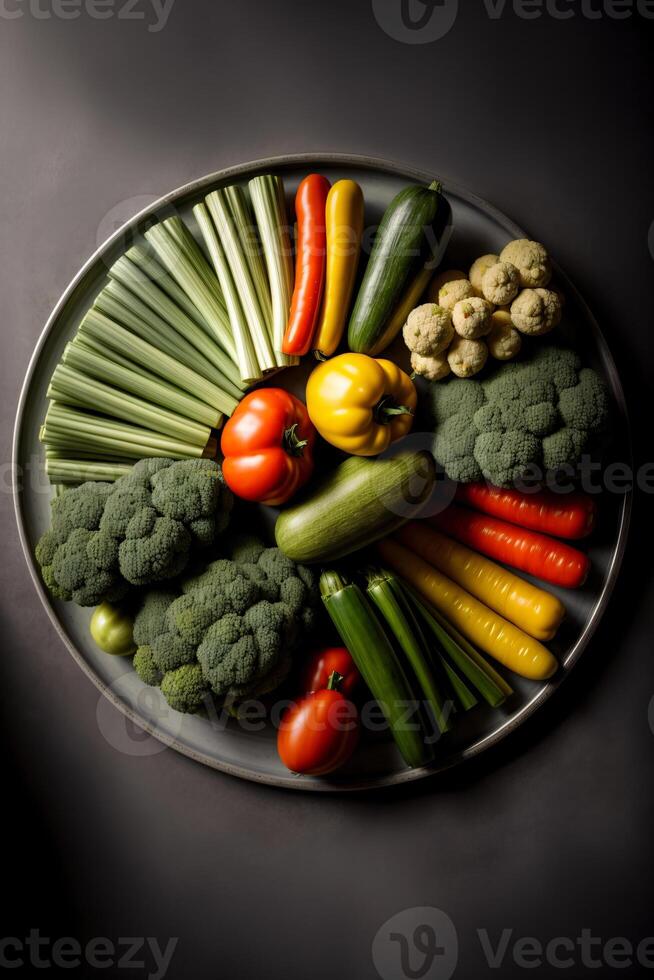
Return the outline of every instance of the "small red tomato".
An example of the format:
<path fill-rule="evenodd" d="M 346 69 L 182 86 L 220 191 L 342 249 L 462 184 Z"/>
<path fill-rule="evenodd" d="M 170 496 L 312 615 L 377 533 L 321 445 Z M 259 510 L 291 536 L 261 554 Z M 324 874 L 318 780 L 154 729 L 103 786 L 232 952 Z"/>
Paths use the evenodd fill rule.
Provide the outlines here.
<path fill-rule="evenodd" d="M 344 647 L 326 647 L 317 650 L 309 658 L 302 673 L 301 690 L 305 692 L 311 692 L 327 688 L 330 675 L 335 671 L 343 677 L 338 689 L 346 696 L 350 696 L 358 682 L 360 675 L 348 650 Z"/>
<path fill-rule="evenodd" d="M 312 775 L 325 775 L 341 767 L 351 756 L 357 743 L 359 731 L 356 707 L 336 689 L 341 677 L 334 671 L 329 679 L 327 688 L 310 693 L 290 707 L 282 719 L 278 733 L 277 747 L 280 758 L 284 765 L 293 772 Z"/>
<path fill-rule="evenodd" d="M 279 388 L 263 388 L 254 391 L 244 397 L 224 427 L 221 439 L 221 448 L 224 458 L 222 470 L 225 481 L 235 495 L 246 500 L 277 506 L 287 502 L 307 481 L 313 471 L 313 450 L 316 432 L 303 403 L 289 392 Z"/>

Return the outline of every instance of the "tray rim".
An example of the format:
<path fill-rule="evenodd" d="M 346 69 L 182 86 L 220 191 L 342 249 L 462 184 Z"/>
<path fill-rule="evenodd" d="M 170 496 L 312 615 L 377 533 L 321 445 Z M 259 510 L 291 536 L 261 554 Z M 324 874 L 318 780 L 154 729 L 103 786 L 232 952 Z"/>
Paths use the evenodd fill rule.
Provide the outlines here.
<path fill-rule="evenodd" d="M 342 783 L 336 780 L 306 780 L 292 774 L 281 776 L 263 773 L 208 756 L 163 733 L 130 707 L 101 680 L 70 638 L 60 622 L 39 574 L 28 540 L 23 511 L 23 491 L 18 474 L 24 412 L 30 387 L 45 343 L 67 305 L 103 256 L 149 215 L 173 203 L 179 203 L 218 183 L 269 170 L 289 169 L 305 165 L 315 169 L 334 166 L 372 171 L 427 183 L 434 178 L 430 172 L 390 160 L 364 155 L 316 151 L 267 157 L 224 168 L 186 182 L 149 204 L 121 225 L 91 254 L 65 288 L 45 323 L 28 364 L 19 397 L 12 439 L 12 497 L 21 546 L 33 584 L 52 625 L 73 659 L 104 697 L 131 722 L 170 748 L 210 768 L 257 784 L 308 792 L 345 793 L 385 788 L 410 783 L 443 773 L 495 746 L 512 734 L 548 700 L 566 679 L 593 637 L 609 603 L 624 558 L 633 506 L 633 489 L 622 495 L 617 536 L 603 586 L 590 617 L 562 663 L 555 679 L 549 681 L 517 711 L 488 733 L 445 760 L 415 769 L 405 769 L 383 776 L 354 778 Z M 563 283 L 593 331 L 606 369 L 611 378 L 615 400 L 624 430 L 628 462 L 633 463 L 631 427 L 622 383 L 610 349 L 599 324 L 582 295 L 557 264 L 553 263 L 559 281 Z M 457 182 L 442 177 L 443 188 L 490 215 L 518 237 L 527 237 L 527 232 L 495 206 Z"/>

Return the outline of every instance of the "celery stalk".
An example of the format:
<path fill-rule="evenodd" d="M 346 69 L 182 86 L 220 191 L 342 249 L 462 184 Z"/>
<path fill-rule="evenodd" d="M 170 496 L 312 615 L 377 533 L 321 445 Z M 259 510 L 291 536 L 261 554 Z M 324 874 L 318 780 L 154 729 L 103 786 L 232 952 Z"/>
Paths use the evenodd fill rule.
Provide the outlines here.
<path fill-rule="evenodd" d="M 279 176 L 263 175 L 251 179 L 248 185 L 262 243 L 272 298 L 272 321 L 271 328 L 273 348 L 279 365 L 298 364 L 299 358 L 282 354 L 282 343 L 288 320 L 293 292 L 294 274 L 291 244 L 283 183 Z"/>
<path fill-rule="evenodd" d="M 201 315 L 199 310 L 192 302 L 184 291 L 160 263 L 157 259 L 154 252 L 145 244 L 136 243 L 125 253 L 125 257 L 134 265 L 152 282 L 165 292 L 168 296 L 188 317 L 199 325 L 211 338 L 215 340 L 214 332 Z"/>
<path fill-rule="evenodd" d="M 193 210 L 220 283 L 226 303 L 236 347 L 237 361 L 243 380 L 258 380 L 261 376 L 261 370 L 247 322 L 244 315 L 239 294 L 237 290 L 219 238 L 207 209 L 202 203 L 195 206 Z"/>
<path fill-rule="evenodd" d="M 276 367 L 277 363 L 273 353 L 267 326 L 259 301 L 248 263 L 243 252 L 236 222 L 230 208 L 229 198 L 224 190 L 217 190 L 206 197 L 205 204 L 210 214 L 232 275 L 250 333 L 260 370 L 265 371 Z"/>
<path fill-rule="evenodd" d="M 202 448 L 161 438 L 159 444 L 154 444 L 154 440 L 141 442 L 126 442 L 122 432 L 118 438 L 108 434 L 94 433 L 80 433 L 78 438 L 71 438 L 70 435 L 57 428 L 46 424 L 43 440 L 48 446 L 64 448 L 71 456 L 77 450 L 98 451 L 108 456 L 122 458 L 128 457 L 137 460 L 147 457 L 176 458 L 200 458 L 203 452 Z"/>
<path fill-rule="evenodd" d="M 127 464 L 95 462 L 73 459 L 46 460 L 46 473 L 53 484 L 78 484 L 88 481 L 113 482 L 131 471 L 132 466 Z"/>
<path fill-rule="evenodd" d="M 220 344 L 232 359 L 236 360 L 236 349 L 218 280 L 198 248 L 192 249 L 185 239 L 182 223 L 177 218 L 168 220 L 149 229 L 146 233 L 146 237 L 169 273 L 187 294 L 211 328 Z"/>
<path fill-rule="evenodd" d="M 77 369 L 86 375 L 107 383 L 156 404 L 161 405 L 209 428 L 215 427 L 219 423 L 220 413 L 206 404 L 154 376 L 125 367 L 87 348 L 76 340 L 66 346 L 62 359 L 63 363 Z M 211 434 L 207 431 L 206 438 Z"/>
<path fill-rule="evenodd" d="M 237 404 L 236 400 L 217 386 L 179 362 L 176 358 L 154 347 L 147 341 L 127 330 L 93 308 L 85 316 L 79 328 L 80 337 L 89 336 L 133 360 L 145 368 L 159 375 L 224 414 L 232 414 Z"/>
<path fill-rule="evenodd" d="M 216 370 L 221 376 L 221 387 L 240 398 L 243 388 L 235 363 L 221 348 L 210 333 L 178 307 L 176 303 L 124 255 L 112 267 L 109 272 L 110 278 L 120 284 L 121 290 L 106 288 L 123 306 L 129 308 L 136 302 L 141 312 L 141 319 L 148 320 L 150 311 L 167 324 L 180 338 L 167 334 L 171 345 L 183 346 L 188 356 L 185 363 L 210 380 L 215 380 Z"/>
<path fill-rule="evenodd" d="M 222 389 L 234 389 L 229 379 L 219 375 L 197 348 L 188 342 L 184 336 L 173 328 L 137 298 L 123 284 L 112 280 L 95 299 L 93 309 L 109 319 L 128 329 L 154 348 L 155 353 L 160 350 L 208 382 L 217 384 Z M 240 399 L 241 393 L 237 388 L 235 398 Z"/>
<path fill-rule="evenodd" d="M 60 362 L 53 373 L 47 394 L 49 398 L 74 407 L 84 408 L 103 413 L 117 419 L 121 419 L 199 446 L 202 427 L 181 416 L 105 384 L 97 380 L 88 378 L 80 372 Z"/>
<path fill-rule="evenodd" d="M 53 401 L 49 406 L 42 431 L 42 439 L 51 449 L 62 448 L 69 449 L 73 447 L 88 451 L 101 448 L 107 455 L 140 458 L 150 455 L 178 457 L 201 457 L 206 447 L 176 439 L 148 429 L 119 422 L 115 420 L 81 412 Z"/>
<path fill-rule="evenodd" d="M 238 184 L 224 188 L 224 193 L 239 239 L 242 253 L 247 264 L 265 325 L 269 325 L 272 320 L 272 304 L 269 281 L 262 255 L 261 244 L 256 223 L 243 189 Z"/>

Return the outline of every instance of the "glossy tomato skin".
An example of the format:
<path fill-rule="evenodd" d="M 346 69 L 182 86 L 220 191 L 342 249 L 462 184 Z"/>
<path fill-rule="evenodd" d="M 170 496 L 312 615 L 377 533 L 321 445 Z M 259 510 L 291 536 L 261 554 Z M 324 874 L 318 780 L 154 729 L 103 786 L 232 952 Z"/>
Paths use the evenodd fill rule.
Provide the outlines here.
<path fill-rule="evenodd" d="M 310 693 L 291 706 L 282 719 L 278 733 L 277 747 L 280 758 L 284 765 L 293 772 L 309 775 L 325 775 L 338 769 L 350 758 L 357 744 L 359 732 L 356 708 L 340 691 L 324 689 Z"/>
<path fill-rule="evenodd" d="M 278 388 L 266 388 L 256 390 L 245 396 L 224 427 L 221 439 L 221 450 L 224 456 L 222 470 L 226 483 L 237 496 L 247 500 L 274 506 L 287 502 L 307 481 L 313 471 L 313 449 L 315 444 L 316 432 L 303 403 L 290 393 Z"/>
<path fill-rule="evenodd" d="M 316 650 L 310 657 L 302 673 L 301 690 L 307 692 L 319 691 L 326 688 L 331 674 L 335 672 L 342 676 L 343 680 L 339 684 L 339 690 L 347 697 L 351 695 L 359 680 L 360 675 L 348 650 L 344 647 L 326 647 Z"/>

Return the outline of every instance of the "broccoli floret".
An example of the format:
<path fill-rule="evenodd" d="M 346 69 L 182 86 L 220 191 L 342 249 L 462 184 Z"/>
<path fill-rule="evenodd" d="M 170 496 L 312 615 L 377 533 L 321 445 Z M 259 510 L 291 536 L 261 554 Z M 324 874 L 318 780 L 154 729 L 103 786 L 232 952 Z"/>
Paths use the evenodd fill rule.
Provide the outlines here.
<path fill-rule="evenodd" d="M 211 562 L 205 569 L 179 582 L 179 593 L 155 591 L 148 594 L 135 618 L 134 639 L 138 646 L 136 668 L 143 680 L 148 672 L 164 676 L 159 682 L 163 693 L 176 710 L 198 710 L 184 707 L 177 680 L 168 678 L 191 677 L 189 669 L 182 674 L 180 669 L 193 667 L 200 671 L 204 683 L 195 685 L 200 703 L 209 691 L 223 701 L 239 700 L 268 692 L 280 684 L 290 669 L 293 652 L 302 637 L 313 629 L 316 612 L 317 589 L 313 573 L 304 566 L 297 565 L 277 548 L 268 548 L 259 540 L 248 537 L 235 539 L 227 549 L 228 557 Z M 189 696 L 188 705 L 198 702 Z"/>
<path fill-rule="evenodd" d="M 163 674 L 156 665 L 153 659 L 152 648 L 148 646 L 143 646 L 138 649 L 133 658 L 133 664 L 137 674 L 144 683 L 150 686 L 158 686 L 161 682 L 163 678 Z"/>
<path fill-rule="evenodd" d="M 111 548 L 101 536 L 101 532 L 94 532 L 80 527 L 72 530 L 65 541 L 58 546 L 51 563 L 50 572 L 53 581 L 79 605 L 97 605 L 104 601 L 116 601 L 123 597 L 127 590 L 126 584 L 121 578 L 118 566 L 117 548 Z M 98 536 L 101 540 L 96 544 Z"/>
<path fill-rule="evenodd" d="M 148 592 L 142 602 L 134 621 L 133 636 L 135 644 L 139 647 L 151 644 L 165 626 L 165 616 L 168 608 L 177 595 L 176 591 L 153 590 Z"/>
<path fill-rule="evenodd" d="M 232 493 L 225 486 L 219 464 L 209 459 L 175 461 L 168 459 L 146 459 L 135 464 L 131 471 L 112 484 L 88 482 L 53 500 L 51 526 L 38 543 L 36 553 L 45 583 L 55 597 L 85 605 L 96 605 L 104 601 L 115 601 L 125 596 L 132 586 L 142 586 L 173 578 L 185 569 L 195 551 L 210 546 L 229 523 L 233 501 Z"/>
<path fill-rule="evenodd" d="M 169 704 L 176 711 L 187 713 L 195 713 L 200 710 L 209 694 L 209 687 L 204 679 L 201 667 L 198 663 L 184 665 L 166 673 L 161 681 L 161 690 Z"/>
<path fill-rule="evenodd" d="M 595 436 L 606 428 L 609 411 L 608 395 L 604 383 L 593 370 L 583 367 L 575 352 L 554 347 L 540 347 L 529 360 L 501 365 L 485 381 L 465 380 L 445 381 L 430 387 L 427 404 L 423 411 L 425 422 L 434 433 L 433 454 L 450 478 L 459 482 L 472 482 L 484 478 L 497 486 L 511 486 L 535 464 L 543 471 L 554 470 L 576 462 Z"/>

